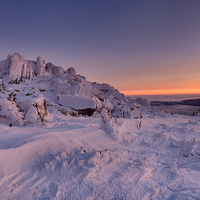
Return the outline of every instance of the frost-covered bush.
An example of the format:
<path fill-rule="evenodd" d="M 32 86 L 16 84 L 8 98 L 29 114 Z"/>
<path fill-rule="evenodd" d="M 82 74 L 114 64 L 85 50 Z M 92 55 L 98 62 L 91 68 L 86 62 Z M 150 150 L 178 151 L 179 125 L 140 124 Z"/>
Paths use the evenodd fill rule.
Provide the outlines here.
<path fill-rule="evenodd" d="M 34 124 L 38 125 L 43 123 L 44 121 L 44 117 L 47 116 L 47 112 L 46 101 L 44 98 L 36 98 L 38 99 L 34 99 L 30 105 L 28 110 L 25 115 L 25 123 L 28 124 Z"/>
<path fill-rule="evenodd" d="M 102 109 L 100 114 L 102 119 L 101 120 L 101 128 L 110 136 L 115 140 L 119 142 L 122 142 L 122 138 L 120 134 L 120 126 L 117 121 L 117 118 L 116 117 L 112 117 L 110 110 L 108 110 L 104 108 Z"/>

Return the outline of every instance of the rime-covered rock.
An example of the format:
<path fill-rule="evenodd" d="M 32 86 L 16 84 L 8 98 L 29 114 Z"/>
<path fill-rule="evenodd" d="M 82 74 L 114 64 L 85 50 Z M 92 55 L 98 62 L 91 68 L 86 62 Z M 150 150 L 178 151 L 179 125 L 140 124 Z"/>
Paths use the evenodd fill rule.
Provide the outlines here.
<path fill-rule="evenodd" d="M 13 54 L 10 58 L 9 71 L 9 83 L 19 83 L 22 77 L 23 78 L 31 78 L 33 76 L 33 72 L 31 66 L 29 64 L 23 57 L 20 53 L 15 53 L 17 54 Z"/>
<path fill-rule="evenodd" d="M 8 74 L 9 75 L 8 80 L 9 83 L 18 83 L 23 79 L 31 79 L 34 75 L 34 71 L 33 73 L 32 67 L 28 61 L 23 58 L 22 54 L 18 53 L 16 53 L 12 55 L 9 54 L 6 60 L 1 61 L 0 64 L 0 68 L 1 76 Z"/>
<path fill-rule="evenodd" d="M 2 99 L 5 99 L 4 108 L 1 109 L 0 114 L 5 113 L 3 114 L 13 122 L 15 118 L 19 123 L 17 124 L 26 124 L 39 125 L 43 123 L 44 119 L 48 112 L 49 107 L 47 106 L 53 104 L 55 109 L 63 114 L 69 114 L 73 116 L 79 115 L 96 116 L 103 116 L 108 114 L 110 123 L 118 118 L 131 118 L 136 119 L 141 118 L 142 115 L 145 115 L 145 109 L 149 109 L 148 102 L 140 99 L 134 100 L 125 98 L 125 95 L 120 92 L 110 85 L 105 83 L 101 84 L 94 82 L 89 82 L 84 76 L 77 74 L 75 68 L 70 68 L 66 70 L 49 62 L 45 65 L 45 61 L 41 56 L 37 57 L 36 61 L 30 60 L 26 60 L 19 52 L 12 55 L 8 55 L 7 59 L 0 61 L 0 75 L 2 79 L 2 83 L 0 80 L 0 87 Z M 9 112 L 8 107 L 12 108 L 12 114 L 14 117 L 13 119 L 10 114 L 4 112 Z M 8 87 L 7 83 L 11 83 Z M 7 100 L 6 96 L 10 96 Z"/>
<path fill-rule="evenodd" d="M 59 103 L 69 108 L 71 108 L 76 110 L 81 109 L 85 109 L 90 108 L 95 109 L 96 107 L 96 101 L 93 99 L 85 98 L 76 96 L 66 95 L 59 95 Z"/>
<path fill-rule="evenodd" d="M 38 56 L 37 59 L 37 66 L 43 66 L 45 64 L 45 60 L 40 56 Z"/>
<path fill-rule="evenodd" d="M 3 97 L 0 97 L 0 106 L 1 108 L 0 115 L 5 117 L 9 120 L 11 124 L 19 126 L 23 125 L 23 121 L 24 117 L 23 113 L 19 111 L 19 109 L 15 102 L 7 99 Z"/>
<path fill-rule="evenodd" d="M 141 105 L 143 105 L 147 107 L 151 107 L 150 106 L 151 103 L 146 99 L 144 99 L 140 97 L 139 96 L 136 100 L 136 102 L 137 102 Z"/>
<path fill-rule="evenodd" d="M 124 94 L 119 92 L 118 90 L 114 89 L 114 87 L 110 86 L 111 85 L 105 83 L 101 84 L 99 84 L 95 82 L 94 82 L 90 84 L 92 85 L 92 87 L 100 91 L 102 95 L 109 98 L 113 98 L 120 101 L 127 101 L 127 100 Z"/>
<path fill-rule="evenodd" d="M 45 70 L 45 60 L 40 56 L 38 57 L 37 58 L 37 66 L 34 71 L 35 74 L 37 75 L 41 75 L 42 76 L 44 74 Z"/>
<path fill-rule="evenodd" d="M 57 66 L 50 62 L 46 64 L 46 71 L 47 71 L 51 74 L 57 76 L 55 75 L 62 74 L 66 71 L 61 67 Z"/>
<path fill-rule="evenodd" d="M 68 68 L 68 71 L 67 69 L 66 73 L 71 74 L 76 76 L 76 72 L 75 68 L 71 67 L 72 68 Z"/>
<path fill-rule="evenodd" d="M 48 112 L 47 113 L 46 100 L 44 98 L 40 97 L 41 98 L 37 98 L 30 100 L 25 100 L 24 104 L 23 101 L 17 103 L 19 104 L 21 109 L 23 108 L 24 113 L 25 116 L 24 123 L 28 125 L 32 124 L 39 125 L 43 123 L 44 121 L 44 117 L 47 116 Z"/>
<path fill-rule="evenodd" d="M 100 115 L 101 113 L 103 123 L 106 123 L 111 117 L 111 113 L 109 113 L 109 111 L 104 108 L 102 109 Z"/>

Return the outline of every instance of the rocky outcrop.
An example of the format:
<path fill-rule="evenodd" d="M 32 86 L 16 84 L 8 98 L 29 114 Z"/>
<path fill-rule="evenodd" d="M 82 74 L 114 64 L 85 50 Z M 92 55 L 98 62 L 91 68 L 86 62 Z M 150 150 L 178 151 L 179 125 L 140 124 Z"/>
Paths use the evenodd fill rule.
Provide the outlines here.
<path fill-rule="evenodd" d="M 34 72 L 37 76 L 40 75 L 44 75 L 45 67 L 45 60 L 40 56 L 38 57 L 37 58 L 37 65 L 34 71 Z"/>
<path fill-rule="evenodd" d="M 9 54 L 6 60 L 0 61 L 0 76 L 2 77 L 7 74 L 8 74 L 8 83 L 11 84 L 18 84 L 18 83 L 27 79 L 31 80 L 34 76 L 38 77 L 45 76 L 51 76 L 55 75 L 59 73 L 64 73 L 65 70 L 63 68 L 55 66 L 52 67 L 52 72 L 49 72 L 46 68 L 45 61 L 42 57 L 38 56 L 36 61 L 28 60 L 24 59 L 24 57 L 19 53 L 12 54 L 14 55 Z"/>
<path fill-rule="evenodd" d="M 27 78 L 29 79 L 33 77 L 34 75 L 32 68 L 28 62 L 28 61 L 24 59 L 22 55 L 19 53 L 17 53 L 10 56 L 10 61 L 8 69 L 9 69 L 9 83 L 19 83 L 24 77 L 25 79 Z"/>
<path fill-rule="evenodd" d="M 200 106 L 200 99 L 186 99 L 188 100 L 176 101 L 151 101 L 151 106 L 155 106 L 166 105 L 187 105 L 196 106 Z"/>
<path fill-rule="evenodd" d="M 77 74 L 75 68 L 70 68 L 66 70 L 49 62 L 45 65 L 45 60 L 39 56 L 36 61 L 26 60 L 20 53 L 16 53 L 8 56 L 7 59 L 0 62 L 0 74 L 2 78 L 2 85 L 0 81 L 0 90 L 4 92 L 0 93 L 0 98 L 4 99 L 6 103 L 1 105 L 6 105 L 1 109 L 5 115 L 13 121 L 15 117 L 20 123 L 25 125 L 34 124 L 36 125 L 43 124 L 48 112 L 48 108 L 54 108 L 63 114 L 69 114 L 73 116 L 79 115 L 96 116 L 101 116 L 108 112 L 110 118 L 114 118 L 115 121 L 118 118 L 131 118 L 138 119 L 145 115 L 144 109 L 138 104 L 140 104 L 148 110 L 149 103 L 139 98 L 137 101 L 128 99 L 120 92 L 110 85 L 105 83 L 101 84 L 94 82 L 90 82 L 83 76 Z M 9 112 L 9 106 L 13 107 L 13 113 L 19 113 L 12 119 L 11 115 L 4 112 Z M 5 98 L 7 97 L 4 96 L 13 94 L 14 100 Z M 15 85 L 26 81 L 26 84 L 19 85 Z M 9 82 L 9 90 L 6 89 L 8 85 Z M 4 88 L 3 80 L 6 86 Z"/>
<path fill-rule="evenodd" d="M 66 73 L 76 76 L 76 72 L 75 68 L 72 67 L 67 70 L 66 69 Z"/>
<path fill-rule="evenodd" d="M 56 75 L 64 73 L 65 71 L 62 67 L 56 66 L 50 62 L 48 63 L 47 63 L 45 67 L 46 71 L 52 75 L 56 76 Z"/>

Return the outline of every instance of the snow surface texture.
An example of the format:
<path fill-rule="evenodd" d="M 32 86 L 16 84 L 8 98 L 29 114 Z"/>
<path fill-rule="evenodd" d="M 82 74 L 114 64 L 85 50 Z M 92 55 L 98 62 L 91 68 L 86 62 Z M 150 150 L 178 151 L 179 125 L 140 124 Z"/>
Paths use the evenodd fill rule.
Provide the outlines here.
<path fill-rule="evenodd" d="M 99 118 L 90 118 L 65 116 L 54 109 L 49 115 L 46 127 L 41 128 L 39 127 L 9 127 L 1 124 L 0 127 L 0 178 L 0 199 L 55 199 L 59 200 L 66 199 L 177 199 L 200 199 L 200 138 L 199 117 L 177 116 L 165 117 L 159 116 L 152 118 L 142 118 L 141 128 L 137 125 L 140 120 L 132 119 L 117 119 L 117 124 L 113 121 L 108 124 L 103 124 Z"/>
<path fill-rule="evenodd" d="M 134 200 L 153 199 L 157 200 L 164 199 L 172 200 L 179 199 L 200 199 L 200 121 L 199 116 L 190 117 L 165 113 L 149 106 L 149 102 L 140 98 L 135 101 L 127 98 L 108 84 L 89 83 L 84 76 L 77 75 L 74 67 L 66 70 L 51 63 L 47 63 L 40 57 L 35 61 L 27 61 L 19 54 L 9 55 L 6 60 L 0 62 L 1 79 L 0 84 L 0 193 L 0 199 L 5 200 L 27 199 L 36 200 L 93 199 L 121 199 Z M 25 64 L 29 67 L 28 73 L 22 74 Z M 12 67 L 17 73 L 12 72 Z M 30 71 L 32 75 L 27 76 Z"/>

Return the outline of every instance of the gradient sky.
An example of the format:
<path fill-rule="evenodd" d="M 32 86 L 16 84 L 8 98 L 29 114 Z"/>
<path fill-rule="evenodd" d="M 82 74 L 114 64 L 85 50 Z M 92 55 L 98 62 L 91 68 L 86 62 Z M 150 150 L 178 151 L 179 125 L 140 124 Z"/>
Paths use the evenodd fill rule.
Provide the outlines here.
<path fill-rule="evenodd" d="M 77 73 L 86 76 L 87 80 L 102 83 L 108 83 L 120 91 L 126 94 L 159 94 L 200 93 L 200 0 L 38 0 L 31 1 L 23 0 L 1 0 L 0 11 L 0 60 L 5 59 L 9 53 L 20 52 L 27 59 L 36 60 L 37 56 L 42 56 L 47 62 L 51 62 L 66 69 L 70 67 L 76 68 Z"/>

